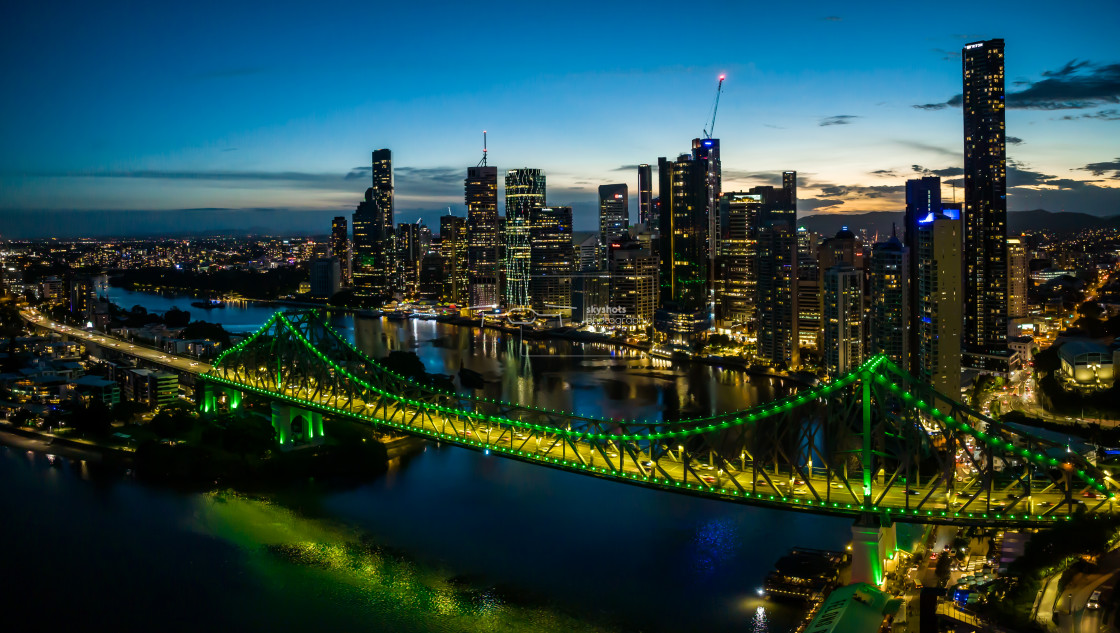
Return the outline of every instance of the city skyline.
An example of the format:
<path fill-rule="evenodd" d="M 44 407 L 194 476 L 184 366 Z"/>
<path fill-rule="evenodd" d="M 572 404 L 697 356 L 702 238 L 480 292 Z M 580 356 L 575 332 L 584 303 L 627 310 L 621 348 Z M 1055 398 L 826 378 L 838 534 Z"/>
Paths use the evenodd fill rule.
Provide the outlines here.
<path fill-rule="evenodd" d="M 816 45 L 805 51 L 775 45 L 784 35 L 765 33 L 747 42 L 721 38 L 702 50 L 670 51 L 639 43 L 635 30 L 666 38 L 700 18 L 687 15 L 671 23 L 656 6 L 623 31 L 619 41 L 593 51 L 553 51 L 534 43 L 552 33 L 578 34 L 611 16 L 558 15 L 525 42 L 532 56 L 493 56 L 487 66 L 449 61 L 486 33 L 518 23 L 500 11 L 476 17 L 452 8 L 425 18 L 425 29 L 400 36 L 385 32 L 378 41 L 386 62 L 375 63 L 356 40 L 310 52 L 284 38 L 305 32 L 312 42 L 325 38 L 340 18 L 327 16 L 305 27 L 292 12 L 278 11 L 271 24 L 227 41 L 257 16 L 224 9 L 221 15 L 175 16 L 183 25 L 144 59 L 121 55 L 162 19 L 160 11 L 126 15 L 76 8 L 62 20 L 20 6 L 22 29 L 2 44 L 9 57 L 24 54 L 28 64 L 3 69 L 5 84 L 36 98 L 10 103 L 0 133 L 10 150 L 0 161 L 1 212 L 15 235 L 38 210 L 181 210 L 158 217 L 169 231 L 222 221 L 221 209 L 237 209 L 235 226 L 282 229 L 307 211 L 344 212 L 362 199 L 370 147 L 387 147 L 396 154 L 397 221 L 423 219 L 433 227 L 447 210 L 465 216 L 460 184 L 465 168 L 477 162 L 484 128 L 490 135 L 490 164 L 501 169 L 540 168 L 551 181 L 549 204 L 572 206 L 577 231 L 597 226 L 597 185 L 623 181 L 638 192 L 636 166 L 673 154 L 708 123 L 718 74 L 727 73 L 714 136 L 721 139 L 724 191 L 743 190 L 791 169 L 800 172 L 800 214 L 902 210 L 906 178 L 939 174 L 950 185 L 963 169 L 959 99 L 960 48 L 965 42 L 1002 36 L 1008 43 L 1008 210 L 1044 208 L 1111 216 L 1120 207 L 1119 162 L 1111 140 L 1120 114 L 1120 70 L 1106 25 L 1115 20 L 1089 20 L 1009 5 L 970 7 L 968 16 L 909 14 L 924 23 L 921 37 L 870 11 L 810 5 L 789 25 Z M 166 52 L 193 34 L 215 41 L 213 49 L 186 56 Z M 398 7 L 382 19 L 418 19 Z M 746 19 L 736 8 L 726 8 L 724 19 Z M 1040 32 L 1047 32 L 1047 46 L 1034 45 Z M 632 196 L 630 216 L 637 218 L 637 196 Z M 27 56 L 33 41 L 44 52 Z"/>

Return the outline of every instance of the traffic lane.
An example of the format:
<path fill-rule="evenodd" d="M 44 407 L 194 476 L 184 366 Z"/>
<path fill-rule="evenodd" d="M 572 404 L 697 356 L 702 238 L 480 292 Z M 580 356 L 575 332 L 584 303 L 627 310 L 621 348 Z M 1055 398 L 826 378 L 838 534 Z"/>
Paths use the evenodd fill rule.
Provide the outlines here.
<path fill-rule="evenodd" d="M 197 361 L 136 345 L 125 340 L 56 323 L 45 318 L 32 316 L 27 318 L 37 325 L 88 342 L 119 350 L 129 355 L 147 360 L 183 371 L 194 373 L 203 373 L 210 368 Z"/>

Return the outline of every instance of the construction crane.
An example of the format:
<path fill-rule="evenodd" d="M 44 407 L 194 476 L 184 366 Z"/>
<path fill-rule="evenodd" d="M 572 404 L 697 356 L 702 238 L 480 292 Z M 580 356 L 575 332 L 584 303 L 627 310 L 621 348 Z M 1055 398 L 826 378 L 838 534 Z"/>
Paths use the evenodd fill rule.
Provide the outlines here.
<path fill-rule="evenodd" d="M 480 161 L 477 166 L 481 167 L 487 165 L 487 144 L 486 135 L 487 133 L 484 129 L 483 136 L 484 144 L 483 155 Z"/>
<path fill-rule="evenodd" d="M 723 73 L 718 78 L 717 92 L 712 110 L 710 125 L 703 130 L 705 139 L 711 139 L 714 133 L 714 129 L 720 96 L 722 92 L 722 85 L 726 77 Z"/>

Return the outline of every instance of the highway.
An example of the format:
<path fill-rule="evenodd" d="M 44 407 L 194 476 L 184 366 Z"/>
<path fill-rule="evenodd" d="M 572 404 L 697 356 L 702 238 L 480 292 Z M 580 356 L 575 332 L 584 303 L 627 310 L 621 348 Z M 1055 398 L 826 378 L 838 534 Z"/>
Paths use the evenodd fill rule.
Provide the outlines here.
<path fill-rule="evenodd" d="M 113 350 L 178 371 L 199 374 L 206 372 L 212 367 L 209 363 L 172 354 L 129 342 L 122 339 L 97 332 L 65 325 L 54 321 L 33 309 L 21 310 L 22 317 L 31 324 L 65 335 L 73 339 L 98 345 L 104 348 Z"/>

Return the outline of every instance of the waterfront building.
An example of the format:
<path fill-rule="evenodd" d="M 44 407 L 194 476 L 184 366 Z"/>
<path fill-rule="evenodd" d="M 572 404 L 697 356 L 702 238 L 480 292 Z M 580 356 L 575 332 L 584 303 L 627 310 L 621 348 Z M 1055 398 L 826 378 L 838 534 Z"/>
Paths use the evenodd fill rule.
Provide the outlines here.
<path fill-rule="evenodd" d="M 559 314 L 564 317 L 570 317 L 572 312 L 572 274 L 574 266 L 574 250 L 572 244 L 572 208 L 563 206 L 551 207 L 533 206 L 530 210 L 530 245 L 529 291 L 531 307 L 540 313 Z"/>
<path fill-rule="evenodd" d="M 312 297 L 329 299 L 341 289 L 341 265 L 339 257 L 331 257 L 314 259 L 310 262 L 309 269 L 310 293 Z"/>
<path fill-rule="evenodd" d="M 659 307 L 655 315 L 655 327 L 663 339 L 671 344 L 690 346 L 710 327 L 708 299 L 709 278 L 708 239 L 709 222 L 708 203 L 708 162 L 683 153 L 675 162 L 659 157 L 659 171 L 661 202 L 659 223 L 660 239 L 658 252 L 660 278 Z"/>
<path fill-rule="evenodd" d="M 441 295 L 443 300 L 459 306 L 467 305 L 469 298 L 468 286 L 469 282 L 468 265 L 469 240 L 467 226 L 467 218 L 445 214 L 440 220 L 440 255 L 447 269 L 447 275 Z"/>
<path fill-rule="evenodd" d="M 599 257 L 601 268 L 607 269 L 608 252 L 613 244 L 618 244 L 626 237 L 629 225 L 628 204 L 628 188 L 626 184 L 610 184 L 598 186 L 599 203 L 600 251 Z"/>
<path fill-rule="evenodd" d="M 1019 237 L 1007 238 L 1008 260 L 1008 319 L 1021 319 L 1028 316 L 1029 261 L 1023 242 Z"/>
<path fill-rule="evenodd" d="M 497 167 L 481 165 L 468 168 L 465 184 L 465 200 L 467 208 L 467 238 L 468 246 L 466 268 L 469 289 L 465 300 L 472 306 L 496 305 L 500 303 L 500 255 L 501 237 L 498 210 Z"/>
<path fill-rule="evenodd" d="M 797 286 L 799 277 L 798 267 L 797 236 L 791 224 L 780 219 L 760 227 L 758 232 L 757 277 L 757 355 L 759 359 L 777 367 L 793 368 L 800 364 L 799 337 L 799 315 Z"/>
<path fill-rule="evenodd" d="M 330 254 L 339 259 L 341 278 L 341 283 L 348 286 L 350 277 L 350 262 L 351 258 L 347 222 L 345 216 L 338 216 L 333 219 L 330 244 Z"/>
<path fill-rule="evenodd" d="M 639 196 L 638 205 L 638 222 L 651 227 L 655 220 L 652 216 L 652 179 L 651 166 L 648 164 L 640 164 L 638 167 L 638 192 Z"/>
<path fill-rule="evenodd" d="M 396 273 L 395 230 L 393 208 L 393 182 L 391 152 L 387 149 L 379 149 L 372 153 L 372 186 L 366 192 L 364 201 L 359 204 L 352 218 L 353 230 L 353 252 L 352 271 L 353 285 L 357 296 L 370 300 L 389 297 L 395 292 L 394 279 Z"/>
<path fill-rule="evenodd" d="M 419 290 L 419 275 L 423 256 L 427 253 L 423 246 L 422 231 L 423 226 L 421 222 L 415 223 L 403 223 L 398 226 L 396 239 L 398 271 L 397 276 L 398 281 L 397 288 L 407 298 L 417 297 Z"/>
<path fill-rule="evenodd" d="M 544 172 L 539 169 L 522 168 L 508 171 L 505 178 L 505 196 L 506 208 L 504 238 L 505 289 L 504 302 L 508 308 L 525 307 L 531 305 L 529 292 L 531 248 L 530 239 L 532 209 L 543 207 L 546 199 L 546 184 Z"/>
<path fill-rule="evenodd" d="M 658 263 L 656 258 L 647 247 L 636 241 L 630 240 L 622 243 L 616 248 L 611 248 L 609 266 L 609 306 L 615 311 L 610 315 L 614 328 L 643 334 L 653 323 L 657 292 L 656 286 Z"/>

